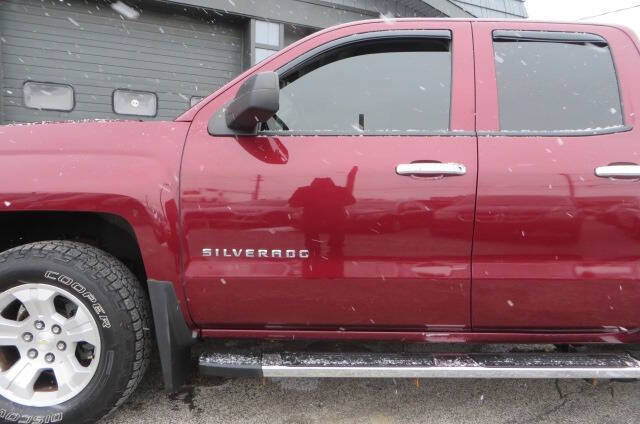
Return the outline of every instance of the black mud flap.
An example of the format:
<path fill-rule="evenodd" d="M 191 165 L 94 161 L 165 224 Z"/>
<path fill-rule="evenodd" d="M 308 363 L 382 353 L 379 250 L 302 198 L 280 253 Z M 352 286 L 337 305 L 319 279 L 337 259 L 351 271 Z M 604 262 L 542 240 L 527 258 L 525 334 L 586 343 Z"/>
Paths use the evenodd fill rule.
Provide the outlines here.
<path fill-rule="evenodd" d="M 191 359 L 191 346 L 197 341 L 194 333 L 185 323 L 172 283 L 164 281 L 148 280 L 149 293 L 151 302 L 157 343 L 160 356 L 165 392 L 170 393 L 178 392 L 184 384 L 187 375 L 193 367 Z"/>

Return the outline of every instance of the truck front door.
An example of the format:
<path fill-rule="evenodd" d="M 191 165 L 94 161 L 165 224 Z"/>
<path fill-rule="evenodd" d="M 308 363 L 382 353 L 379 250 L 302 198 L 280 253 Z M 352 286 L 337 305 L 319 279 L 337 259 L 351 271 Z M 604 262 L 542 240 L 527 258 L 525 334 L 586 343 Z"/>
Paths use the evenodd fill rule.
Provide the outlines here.
<path fill-rule="evenodd" d="M 207 133 L 207 122 L 236 93 L 239 83 L 214 99 L 197 114 L 189 134 L 182 169 L 182 214 L 185 254 L 185 286 L 192 318 L 205 328 L 298 329 L 459 330 L 470 327 L 470 262 L 476 179 L 476 140 L 474 132 L 473 73 L 470 23 L 399 22 L 392 27 L 380 23 L 363 25 L 355 36 L 349 27 L 313 38 L 262 65 L 260 71 L 275 70 L 280 74 L 280 109 L 275 118 L 264 124 L 258 136 L 214 137 Z"/>

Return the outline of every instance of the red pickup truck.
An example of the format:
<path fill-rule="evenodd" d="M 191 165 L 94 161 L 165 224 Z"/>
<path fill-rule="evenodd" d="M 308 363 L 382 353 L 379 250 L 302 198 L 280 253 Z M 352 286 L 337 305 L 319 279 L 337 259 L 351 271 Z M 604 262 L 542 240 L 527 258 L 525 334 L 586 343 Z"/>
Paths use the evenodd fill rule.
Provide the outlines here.
<path fill-rule="evenodd" d="M 154 329 L 167 392 L 179 390 L 191 365 L 190 346 L 201 339 L 322 339 L 409 342 L 514 343 L 558 345 L 558 350 L 539 352 L 408 354 L 394 349 L 381 353 L 221 349 L 201 354 L 198 367 L 203 374 L 312 377 L 640 378 L 640 362 L 629 352 L 583 353 L 562 346 L 640 342 L 640 130 L 635 112 L 640 109 L 640 43 L 629 30 L 612 26 L 530 22 L 408 19 L 392 21 L 365 21 L 332 28 L 307 37 L 247 71 L 172 122 L 102 122 L 0 126 L 0 417 L 4 422 L 89 424 L 118 407 L 135 389 L 148 365 Z"/>

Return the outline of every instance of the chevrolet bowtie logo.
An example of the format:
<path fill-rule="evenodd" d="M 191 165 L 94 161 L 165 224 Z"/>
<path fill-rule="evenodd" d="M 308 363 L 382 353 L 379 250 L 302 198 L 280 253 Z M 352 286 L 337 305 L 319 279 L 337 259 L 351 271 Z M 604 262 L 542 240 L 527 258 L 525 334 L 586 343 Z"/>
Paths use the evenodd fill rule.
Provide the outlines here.
<path fill-rule="evenodd" d="M 309 250 L 285 249 L 237 249 L 229 248 L 231 249 L 223 248 L 204 248 L 202 251 L 202 256 L 207 257 L 229 257 L 264 258 L 284 258 L 288 259 L 303 258 L 309 258 Z"/>

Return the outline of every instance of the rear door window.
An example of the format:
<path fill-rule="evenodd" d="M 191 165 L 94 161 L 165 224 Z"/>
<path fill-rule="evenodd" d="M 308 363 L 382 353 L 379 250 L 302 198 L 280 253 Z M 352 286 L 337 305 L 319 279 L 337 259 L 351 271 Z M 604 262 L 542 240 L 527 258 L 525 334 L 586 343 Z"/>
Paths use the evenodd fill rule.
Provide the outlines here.
<path fill-rule="evenodd" d="M 573 33 L 528 31 L 494 31 L 494 50 L 500 114 L 500 128 L 504 131 L 541 131 L 558 132 L 596 130 L 623 126 L 623 117 L 618 82 L 612 54 L 605 40 L 597 35 Z"/>

